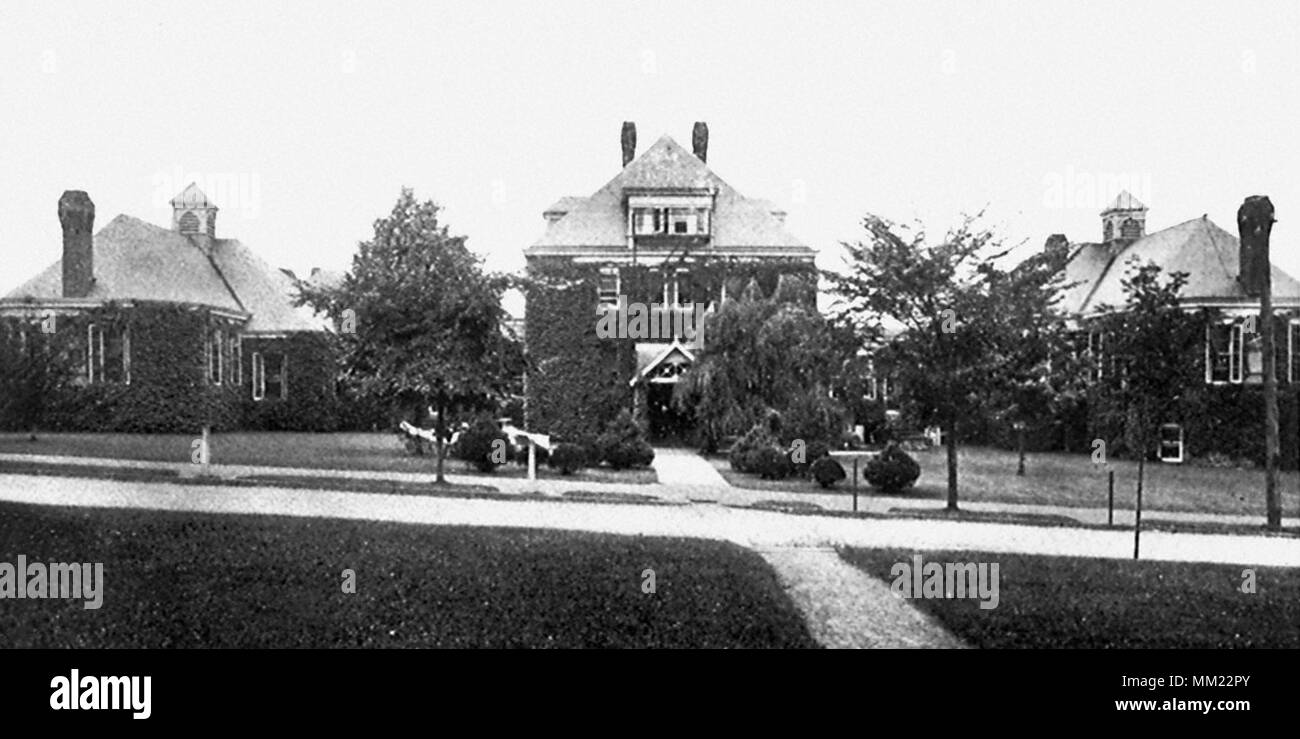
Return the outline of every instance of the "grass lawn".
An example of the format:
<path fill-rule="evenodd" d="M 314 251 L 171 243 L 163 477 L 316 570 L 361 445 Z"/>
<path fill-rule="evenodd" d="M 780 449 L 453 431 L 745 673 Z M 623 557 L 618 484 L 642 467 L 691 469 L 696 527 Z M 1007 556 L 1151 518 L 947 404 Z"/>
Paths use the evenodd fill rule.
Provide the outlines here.
<path fill-rule="evenodd" d="M 1016 476 L 1016 453 L 983 447 L 959 448 L 959 500 L 1104 508 L 1107 504 L 1107 478 L 1103 469 L 1093 464 L 1089 454 L 1040 453 L 1028 455 L 1025 477 Z M 1264 471 L 1152 463 L 1147 465 L 1143 496 L 1143 510 L 1156 510 L 1255 515 L 1264 518 Z M 732 472 L 725 458 L 715 457 L 709 460 L 733 486 L 775 491 L 849 494 L 848 479 L 827 491 L 811 480 L 762 481 L 757 476 Z M 946 501 L 946 457 L 943 449 L 912 453 L 923 469 L 916 486 L 904 495 Z M 1125 460 L 1112 460 L 1111 465 L 1116 471 L 1115 508 L 1133 509 L 1135 501 L 1137 463 Z M 1284 515 L 1295 516 L 1300 505 L 1299 478 L 1296 472 L 1284 472 L 1279 475 Z M 860 481 L 859 492 L 871 494 L 871 489 Z"/>
<path fill-rule="evenodd" d="M 326 433 L 274 432 L 233 432 L 213 434 L 210 438 L 211 463 L 222 464 L 404 472 L 426 474 L 435 473 L 436 461 L 432 456 L 415 456 L 408 454 L 396 434 L 361 432 Z M 42 433 L 34 443 L 26 433 L 0 433 L 0 453 L 38 454 L 174 462 L 189 462 L 196 436 L 179 434 Z M 652 469 L 616 471 L 606 468 L 589 469 L 567 477 L 539 464 L 538 478 L 641 484 L 655 483 L 658 479 Z M 526 465 L 508 464 L 489 474 L 481 473 L 462 460 L 448 459 L 444 468 L 448 473 L 492 477 L 527 477 Z"/>
<path fill-rule="evenodd" d="M 304 518 L 50 507 L 0 503 L 0 561 L 14 564 L 21 553 L 31 562 L 104 562 L 105 591 L 102 609 L 85 611 L 81 600 L 6 600 L 0 611 L 0 647 L 90 648 L 303 647 L 744 647 L 763 648 L 816 647 L 801 618 L 761 556 L 730 543 L 551 531 L 430 526 Z M 341 592 L 342 570 L 356 571 L 357 594 Z M 655 593 L 642 592 L 643 570 L 655 570 Z"/>
<path fill-rule="evenodd" d="M 965 642 L 983 648 L 1300 648 L 1300 569 L 1256 567 L 1256 593 L 1241 593 L 1243 566 L 1193 563 L 1093 559 L 963 551 L 921 552 L 924 562 L 996 562 L 999 566 L 998 607 L 981 611 L 977 599 L 915 599 L 910 602 L 929 613 Z M 911 563 L 914 550 L 843 549 L 840 553 L 845 560 L 886 583 L 892 582 L 890 568 L 897 562 Z"/>

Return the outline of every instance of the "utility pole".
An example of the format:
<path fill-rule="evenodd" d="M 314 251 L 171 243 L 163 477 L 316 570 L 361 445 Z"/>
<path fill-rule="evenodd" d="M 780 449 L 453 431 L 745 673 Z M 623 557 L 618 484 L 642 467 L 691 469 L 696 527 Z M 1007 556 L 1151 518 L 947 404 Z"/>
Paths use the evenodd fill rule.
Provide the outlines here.
<path fill-rule="evenodd" d="M 1276 342 L 1271 293 L 1271 261 L 1269 251 L 1269 242 L 1272 224 L 1275 220 L 1273 206 L 1267 196 L 1249 196 L 1238 209 L 1238 223 L 1240 243 L 1240 277 L 1248 295 L 1258 293 L 1261 305 L 1259 322 L 1262 344 L 1264 380 L 1265 428 L 1265 489 L 1267 524 L 1269 529 L 1278 529 L 1281 525 L 1281 507 L 1278 487 L 1279 447 L 1279 418 L 1277 392 Z"/>

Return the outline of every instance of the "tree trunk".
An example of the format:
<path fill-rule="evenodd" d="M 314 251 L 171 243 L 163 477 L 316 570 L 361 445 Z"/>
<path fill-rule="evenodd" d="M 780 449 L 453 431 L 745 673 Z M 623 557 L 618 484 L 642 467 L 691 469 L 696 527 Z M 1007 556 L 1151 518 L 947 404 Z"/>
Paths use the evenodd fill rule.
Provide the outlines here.
<path fill-rule="evenodd" d="M 1025 429 L 1024 424 L 1017 424 L 1018 465 L 1016 474 L 1023 477 L 1026 473 Z"/>
<path fill-rule="evenodd" d="M 435 426 L 436 444 L 436 484 L 445 484 L 444 469 L 444 442 L 446 425 L 445 421 L 446 415 L 446 403 L 444 396 L 440 394 L 437 403 L 437 417 Z"/>
<path fill-rule="evenodd" d="M 947 426 L 946 448 L 947 452 L 947 488 L 948 492 L 947 505 L 947 511 L 958 511 L 958 493 L 957 470 L 958 466 L 957 455 L 957 434 L 956 429 L 957 425 L 955 420 L 950 420 Z"/>

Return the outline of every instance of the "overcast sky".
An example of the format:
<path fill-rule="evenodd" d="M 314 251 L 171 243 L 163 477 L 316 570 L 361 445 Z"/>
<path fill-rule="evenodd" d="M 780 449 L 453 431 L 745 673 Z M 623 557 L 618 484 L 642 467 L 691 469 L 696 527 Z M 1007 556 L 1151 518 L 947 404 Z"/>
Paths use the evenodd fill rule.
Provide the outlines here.
<path fill-rule="evenodd" d="M 1278 210 L 1273 261 L 1300 277 L 1300 2 L 681 2 L 123 3 L 6 2 L 0 20 L 0 293 L 6 292 L 61 256 L 56 202 L 65 189 L 86 189 L 97 206 L 97 229 L 121 212 L 169 225 L 169 197 L 195 178 L 222 207 L 217 234 L 242 239 L 273 264 L 304 272 L 315 266 L 342 269 L 405 184 L 446 206 L 444 217 L 494 269 L 521 270 L 522 252 L 543 230 L 542 210 L 561 195 L 590 195 L 619 171 L 621 121 L 636 121 L 639 153 L 666 132 L 688 147 L 692 122 L 708 121 L 712 169 L 744 194 L 773 200 L 789 209 L 788 225 L 832 266 L 839 261 L 838 241 L 856 238 L 866 211 L 897 220 L 922 219 L 936 232 L 982 207 L 1009 242 L 1038 247 L 1054 231 L 1082 241 L 1100 238 L 1099 209 L 1124 185 L 1149 205 L 1148 231 L 1206 214 L 1235 234 L 1235 210 L 1245 195 L 1268 194 Z"/>

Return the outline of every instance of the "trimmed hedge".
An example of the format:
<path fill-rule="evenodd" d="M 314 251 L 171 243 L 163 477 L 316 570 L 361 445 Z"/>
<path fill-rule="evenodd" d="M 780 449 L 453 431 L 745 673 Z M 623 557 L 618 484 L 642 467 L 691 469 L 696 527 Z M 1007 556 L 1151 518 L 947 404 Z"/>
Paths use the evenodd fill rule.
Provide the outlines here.
<path fill-rule="evenodd" d="M 873 487 L 885 493 L 896 493 L 911 487 L 919 477 L 921 472 L 919 464 L 896 444 L 890 444 L 877 456 L 868 461 L 863 472 L 864 479 Z"/>
<path fill-rule="evenodd" d="M 811 466 L 811 476 L 824 488 L 829 488 L 837 483 L 846 479 L 847 475 L 842 465 L 836 460 L 828 456 L 823 456 L 815 461 Z"/>

